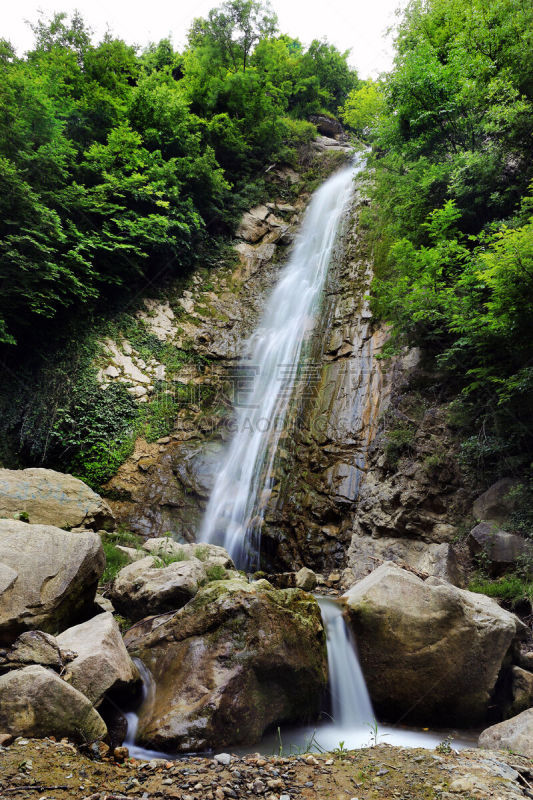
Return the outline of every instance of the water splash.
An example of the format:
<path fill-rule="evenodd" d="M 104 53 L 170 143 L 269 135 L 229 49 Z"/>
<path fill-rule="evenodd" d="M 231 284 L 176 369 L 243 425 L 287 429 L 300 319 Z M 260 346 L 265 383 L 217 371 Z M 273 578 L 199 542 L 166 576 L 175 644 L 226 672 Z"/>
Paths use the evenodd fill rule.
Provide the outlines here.
<path fill-rule="evenodd" d="M 223 544 L 239 568 L 251 569 L 259 567 L 261 529 L 267 504 L 271 492 L 274 461 L 301 360 L 302 349 L 313 328 L 340 224 L 353 192 L 353 180 L 356 169 L 352 166 L 344 169 L 329 178 L 314 194 L 305 216 L 299 238 L 292 254 L 268 300 L 259 326 L 249 341 L 246 355 L 240 367 L 250 384 L 245 403 L 236 409 L 236 431 L 223 460 L 207 507 L 199 537 L 200 541 Z"/>
<path fill-rule="evenodd" d="M 325 597 L 316 597 L 320 607 L 327 640 L 328 665 L 333 721 L 340 728 L 364 727 L 368 730 L 375 718 L 365 681 L 358 659 L 355 643 L 343 616 L 343 607 L 337 602 Z"/>

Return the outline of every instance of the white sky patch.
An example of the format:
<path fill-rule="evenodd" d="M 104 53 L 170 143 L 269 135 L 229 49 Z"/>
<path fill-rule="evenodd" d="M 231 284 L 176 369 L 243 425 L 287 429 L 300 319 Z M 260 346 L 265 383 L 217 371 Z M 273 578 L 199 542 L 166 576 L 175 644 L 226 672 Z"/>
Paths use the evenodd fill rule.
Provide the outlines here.
<path fill-rule="evenodd" d="M 136 4 L 130 0 L 14 0 L 2 0 L 0 37 L 10 40 L 20 54 L 32 47 L 33 35 L 26 21 L 35 22 L 41 9 L 47 17 L 56 11 L 71 12 L 77 8 L 98 39 L 108 30 L 130 43 L 142 46 L 170 35 L 175 47 L 183 47 L 188 28 L 195 17 L 205 16 L 210 9 L 219 4 L 216 0 L 194 0 L 188 3 L 181 0 L 153 0 Z M 325 38 L 341 50 L 351 50 L 350 62 L 362 78 L 375 77 L 381 72 L 390 69 L 392 62 L 392 36 L 385 37 L 385 31 L 396 22 L 395 10 L 404 6 L 408 0 L 294 0 L 272 0 L 272 6 L 278 15 L 281 31 L 297 37 L 307 46 L 313 39 Z"/>

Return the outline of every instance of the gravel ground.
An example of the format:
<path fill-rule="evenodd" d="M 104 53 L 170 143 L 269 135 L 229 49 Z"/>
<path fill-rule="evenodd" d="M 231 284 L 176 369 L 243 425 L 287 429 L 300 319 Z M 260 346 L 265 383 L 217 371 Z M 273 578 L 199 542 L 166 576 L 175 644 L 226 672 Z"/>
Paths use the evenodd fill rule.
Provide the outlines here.
<path fill-rule="evenodd" d="M 19 739 L 9 746 L 0 748 L 0 799 L 8 800 L 104 800 L 170 798 L 177 800 L 224 800 L 229 797 L 247 800 L 353 800 L 380 799 L 411 800 L 415 798 L 453 800 L 533 798 L 533 761 L 509 753 L 474 750 L 447 753 L 382 745 L 345 753 L 280 757 L 251 756 L 235 757 L 219 756 L 220 760 L 194 757 L 178 761 L 160 761 L 142 762 L 127 758 L 122 764 L 110 758 L 98 760 L 83 753 L 67 741 Z"/>

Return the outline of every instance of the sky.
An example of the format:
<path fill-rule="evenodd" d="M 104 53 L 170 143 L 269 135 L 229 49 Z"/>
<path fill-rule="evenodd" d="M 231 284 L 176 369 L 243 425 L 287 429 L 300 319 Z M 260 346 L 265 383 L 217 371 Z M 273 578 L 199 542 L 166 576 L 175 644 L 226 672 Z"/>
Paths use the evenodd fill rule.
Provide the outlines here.
<path fill-rule="evenodd" d="M 144 0 L 136 3 L 131 0 L 0 0 L 0 37 L 10 40 L 20 55 L 32 46 L 32 33 L 26 21 L 36 21 L 40 9 L 47 17 L 56 11 L 71 12 L 77 8 L 98 39 L 108 30 L 132 44 L 144 45 L 170 35 L 176 48 L 183 46 L 188 28 L 195 17 L 204 16 L 213 7 L 219 4 L 219 0 Z M 396 21 L 395 11 L 399 6 L 404 7 L 408 0 L 272 0 L 271 4 L 278 16 L 281 31 L 299 38 L 306 45 L 316 38 L 325 38 L 341 50 L 351 49 L 350 64 L 355 67 L 362 78 L 373 77 L 390 68 L 392 61 L 392 37 L 384 38 L 385 31 Z"/>

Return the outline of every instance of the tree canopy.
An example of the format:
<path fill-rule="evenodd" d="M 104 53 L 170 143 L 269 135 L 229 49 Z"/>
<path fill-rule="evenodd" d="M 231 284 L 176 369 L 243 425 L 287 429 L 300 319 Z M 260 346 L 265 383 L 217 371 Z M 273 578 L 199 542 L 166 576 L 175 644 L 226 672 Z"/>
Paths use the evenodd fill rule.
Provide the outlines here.
<path fill-rule="evenodd" d="M 530 464 L 533 452 L 532 403 L 533 366 L 533 5 L 516 0 L 415 0 L 409 4 L 397 33 L 394 69 L 378 83 L 359 87 L 349 95 L 343 110 L 345 121 L 371 143 L 373 206 L 367 220 L 376 256 L 375 309 L 393 324 L 398 341 L 424 345 L 445 372 L 449 384 L 461 392 L 472 436 L 469 447 L 490 467 L 503 471 Z"/>
<path fill-rule="evenodd" d="M 80 15 L 57 14 L 34 24 L 35 46 L 23 57 L 18 57 L 9 42 L 0 40 L 0 283 L 0 345 L 14 345 L 76 307 L 99 307 L 117 292 L 132 291 L 142 278 L 188 270 L 200 248 L 216 234 L 231 234 L 238 213 L 259 190 L 262 169 L 274 160 L 290 161 L 315 130 L 306 118 L 320 110 L 336 111 L 358 79 L 347 63 L 347 56 L 325 42 L 313 42 L 306 51 L 299 41 L 277 33 L 277 20 L 269 7 L 254 0 L 229 0 L 193 23 L 184 52 L 176 52 L 167 38 L 140 51 L 110 33 L 97 43 Z"/>

